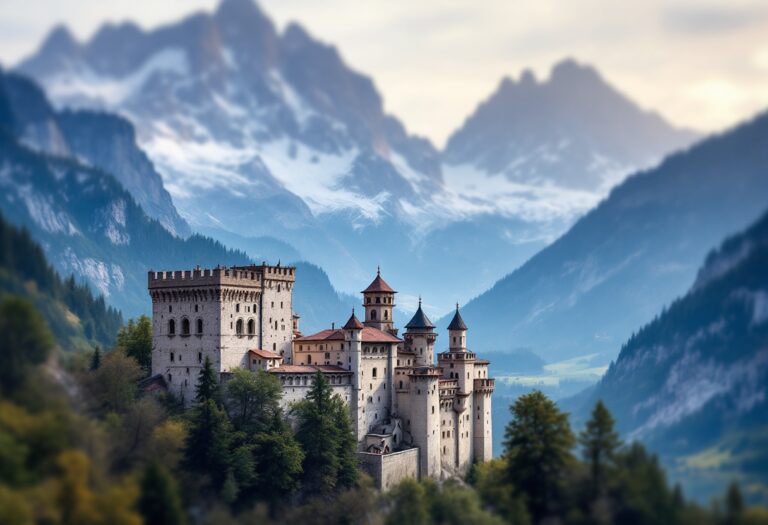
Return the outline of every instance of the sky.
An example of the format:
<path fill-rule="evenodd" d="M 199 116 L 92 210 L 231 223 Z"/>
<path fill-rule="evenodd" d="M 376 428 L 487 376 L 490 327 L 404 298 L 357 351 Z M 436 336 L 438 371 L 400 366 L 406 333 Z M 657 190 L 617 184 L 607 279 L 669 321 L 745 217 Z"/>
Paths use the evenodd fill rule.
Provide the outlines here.
<path fill-rule="evenodd" d="M 651 0 L 639 1 L 593 0 L 365 0 L 261 0 L 261 8 L 282 28 L 290 21 L 298 21 L 318 39 L 336 45 L 349 66 L 372 77 L 383 96 L 386 109 L 402 120 L 410 132 L 429 137 L 438 147 L 497 86 L 503 76 L 517 78 L 525 67 L 532 70 L 539 79 L 546 79 L 553 64 L 567 56 L 596 67 L 606 79 L 645 108 L 658 111 L 673 123 L 703 131 L 719 130 L 768 108 L 768 0 Z M 0 0 L 0 64 L 7 68 L 34 51 L 53 25 L 65 24 L 81 39 L 86 39 L 105 21 L 133 20 L 146 29 L 174 21 L 194 11 L 215 9 L 216 0 Z"/>

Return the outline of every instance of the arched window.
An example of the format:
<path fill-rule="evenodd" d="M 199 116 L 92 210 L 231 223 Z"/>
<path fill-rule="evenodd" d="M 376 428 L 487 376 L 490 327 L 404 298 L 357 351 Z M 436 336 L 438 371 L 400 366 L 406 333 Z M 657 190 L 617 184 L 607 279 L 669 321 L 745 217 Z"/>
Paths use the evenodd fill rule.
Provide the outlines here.
<path fill-rule="evenodd" d="M 236 323 L 236 334 L 239 336 L 243 335 L 243 321 L 242 319 L 238 319 Z"/>
<path fill-rule="evenodd" d="M 168 323 L 168 334 L 172 336 L 173 335 L 175 335 L 175 321 L 174 319 L 170 319 Z"/>
<path fill-rule="evenodd" d="M 255 323 L 253 319 L 249 319 L 247 325 L 247 329 L 248 335 L 254 335 L 255 333 Z"/>
<path fill-rule="evenodd" d="M 307 356 L 307 364 L 312 364 L 312 356 L 313 355 L 309 354 Z"/>
<path fill-rule="evenodd" d="M 201 319 L 197 319 L 196 328 L 196 332 L 198 335 L 202 335 L 203 331 L 203 320 Z"/>
<path fill-rule="evenodd" d="M 182 322 L 182 335 L 189 335 L 190 333 L 190 324 L 189 319 L 183 317 Z"/>
<path fill-rule="evenodd" d="M 376 310 L 371 310 L 371 318 L 372 320 L 376 320 Z"/>
<path fill-rule="evenodd" d="M 388 320 L 388 312 L 386 309 L 384 312 L 384 319 L 387 320 Z"/>

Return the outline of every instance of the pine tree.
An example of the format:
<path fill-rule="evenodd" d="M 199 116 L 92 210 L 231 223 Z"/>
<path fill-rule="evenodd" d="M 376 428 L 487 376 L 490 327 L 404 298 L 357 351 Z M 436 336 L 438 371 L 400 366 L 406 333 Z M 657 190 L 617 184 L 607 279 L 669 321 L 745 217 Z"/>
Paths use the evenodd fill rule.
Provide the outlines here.
<path fill-rule="evenodd" d="M 743 522 L 742 518 L 744 511 L 744 503 L 742 495 L 738 485 L 736 482 L 731 482 L 726 493 L 725 504 L 725 525 L 738 525 Z"/>
<path fill-rule="evenodd" d="M 258 478 L 255 488 L 260 497 L 264 499 L 274 506 L 279 502 L 287 499 L 299 489 L 304 453 L 289 427 L 282 421 L 278 421 L 272 430 L 258 434 L 254 439 L 255 446 L 254 455 L 257 459 Z"/>
<path fill-rule="evenodd" d="M 232 465 L 231 459 L 232 429 L 226 413 L 211 399 L 201 401 L 197 407 L 191 412 L 190 426 L 185 445 L 184 456 L 184 466 L 191 471 L 210 476 L 213 486 L 217 489 L 221 488 Z"/>
<path fill-rule="evenodd" d="M 568 422 L 568 416 L 557 408 L 556 404 L 538 390 L 517 399 L 510 409 L 514 418 L 506 427 L 504 444 L 507 461 L 507 475 L 517 494 L 526 497 L 533 523 L 537 523 L 543 518 L 556 510 L 555 505 L 563 500 L 563 476 L 574 460 L 571 450 L 576 442 Z"/>
<path fill-rule="evenodd" d="M 589 465 L 591 482 L 591 499 L 596 499 L 605 492 L 609 471 L 614 464 L 616 451 L 620 446 L 621 442 L 618 434 L 614 429 L 614 419 L 601 400 L 596 403 L 592 412 L 591 417 L 579 437 L 579 441 L 582 447 L 584 461 Z"/>
<path fill-rule="evenodd" d="M 303 466 L 303 484 L 309 494 L 328 495 L 338 487 L 347 486 L 354 480 L 355 474 L 351 473 L 346 453 L 341 452 L 348 446 L 354 454 L 354 443 L 350 443 L 349 437 L 351 426 L 339 414 L 339 402 L 334 399 L 332 388 L 322 373 L 318 372 L 314 378 L 314 382 L 305 399 L 295 405 L 293 409 L 298 421 L 298 430 L 296 436 L 305 454 Z"/>
<path fill-rule="evenodd" d="M 211 400 L 218 402 L 219 396 L 219 388 L 215 371 L 209 357 L 206 356 L 203 367 L 198 376 L 198 381 L 196 387 L 196 403 L 202 403 Z"/>
<path fill-rule="evenodd" d="M 117 337 L 117 345 L 125 350 L 127 355 L 134 358 L 144 370 L 148 371 L 151 369 L 152 335 L 152 327 L 150 319 L 146 315 L 142 315 L 136 320 L 130 319 L 127 325 L 120 328 Z"/>
<path fill-rule="evenodd" d="M 225 391 L 226 404 L 235 429 L 254 434 L 267 431 L 277 416 L 281 416 L 280 401 L 282 394 L 282 388 L 279 380 L 274 375 L 264 371 L 252 372 L 246 369 L 239 369 L 232 370 L 232 378 L 227 381 Z"/>
<path fill-rule="evenodd" d="M 98 369 L 101 363 L 101 353 L 99 345 L 95 345 L 94 348 L 94 353 L 93 351 L 90 367 L 90 371 L 94 371 Z"/>
<path fill-rule="evenodd" d="M 46 323 L 32 304 L 26 300 L 14 297 L 8 297 L 0 302 L 0 369 L 0 393 L 11 394 L 23 383 L 29 371 L 35 366 L 43 363 L 46 359 L 54 345 L 53 338 Z"/>
<path fill-rule="evenodd" d="M 180 525 L 185 522 L 183 510 L 177 489 L 174 481 L 162 467 L 153 462 L 147 465 L 144 470 L 140 487 L 141 491 L 138 503 L 138 509 L 144 519 L 145 525 Z"/>

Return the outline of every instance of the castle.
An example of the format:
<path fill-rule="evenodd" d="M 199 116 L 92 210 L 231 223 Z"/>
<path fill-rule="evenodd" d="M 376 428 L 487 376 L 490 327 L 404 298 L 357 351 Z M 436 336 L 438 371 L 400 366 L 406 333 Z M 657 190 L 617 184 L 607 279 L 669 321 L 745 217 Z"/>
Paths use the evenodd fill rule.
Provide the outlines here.
<path fill-rule="evenodd" d="M 348 403 L 358 442 L 358 457 L 361 467 L 370 473 L 380 488 L 387 488 L 406 476 L 444 478 L 466 474 L 472 463 L 490 460 L 492 453 L 491 403 L 495 380 L 488 377 L 488 363 L 467 349 L 467 329 L 458 308 L 448 328 L 448 350 L 435 355 L 436 330 L 420 306 L 400 337 L 392 319 L 396 293 L 378 273 L 363 293 L 363 322 L 353 313 L 341 328 L 332 327 L 310 335 L 302 335 L 292 305 L 295 268 L 262 264 L 244 267 L 224 267 L 168 272 L 148 272 L 148 287 L 152 300 L 153 322 L 152 374 L 163 376 L 169 389 L 188 403 L 193 399 L 198 374 L 207 356 L 225 380 L 228 372 L 237 367 L 266 371 L 277 376 L 283 385 L 283 406 L 304 398 L 319 370 L 326 376 L 334 391 Z"/>

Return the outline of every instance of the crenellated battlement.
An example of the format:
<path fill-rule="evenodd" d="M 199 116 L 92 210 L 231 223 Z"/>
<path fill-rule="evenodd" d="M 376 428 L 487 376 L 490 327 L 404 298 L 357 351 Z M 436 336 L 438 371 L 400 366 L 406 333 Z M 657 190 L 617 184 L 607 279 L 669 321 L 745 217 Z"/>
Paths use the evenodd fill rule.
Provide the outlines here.
<path fill-rule="evenodd" d="M 263 281 L 272 281 L 295 282 L 295 267 L 274 266 L 266 265 L 252 265 L 248 266 L 230 267 L 220 266 L 210 269 L 197 268 L 190 270 L 158 271 L 148 271 L 148 286 L 150 290 L 158 288 L 169 288 L 190 287 L 218 285 L 261 287 Z"/>

